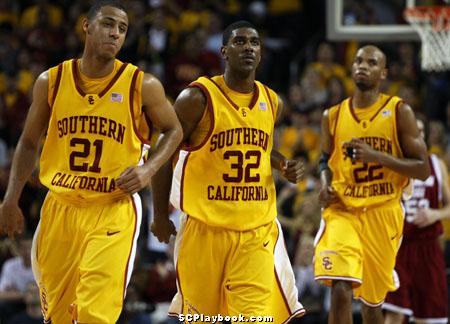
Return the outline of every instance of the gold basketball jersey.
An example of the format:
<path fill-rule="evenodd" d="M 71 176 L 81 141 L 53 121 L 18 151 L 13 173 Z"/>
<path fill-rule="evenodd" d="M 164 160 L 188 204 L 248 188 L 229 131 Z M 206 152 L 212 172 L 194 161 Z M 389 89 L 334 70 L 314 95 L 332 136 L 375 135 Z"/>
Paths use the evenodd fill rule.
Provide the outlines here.
<path fill-rule="evenodd" d="M 343 143 L 354 138 L 359 138 L 376 150 L 397 157 L 403 157 L 397 134 L 397 111 L 402 102 L 400 98 L 380 94 L 379 99 L 370 107 L 358 109 L 353 107 L 351 97 L 345 100 L 337 106 L 330 108 L 329 121 L 330 132 L 333 138 L 332 143 L 333 145 L 329 162 L 329 166 L 333 174 L 332 185 L 343 202 L 348 207 L 360 208 L 373 206 L 394 199 L 400 199 L 403 189 L 408 184 L 408 178 L 377 163 L 352 162 L 346 151 L 342 147 Z"/>
<path fill-rule="evenodd" d="M 78 204 L 100 201 L 105 202 L 115 200 L 126 195 L 115 184 L 116 179 L 127 167 L 139 164 L 144 152 L 148 147 L 148 143 L 138 130 L 142 116 L 141 90 L 143 75 L 136 66 L 116 60 L 113 77 L 106 78 L 104 84 L 100 84 L 101 91 L 94 93 L 85 93 L 80 85 L 81 77 L 77 60 L 68 60 L 49 70 L 49 102 L 51 113 L 48 129 L 40 161 L 40 181 L 60 198 Z"/>
<path fill-rule="evenodd" d="M 190 85 L 199 88 L 205 94 L 211 122 L 210 131 L 203 142 L 195 147 L 185 147 L 181 149 L 174 173 L 172 186 L 171 201 L 173 205 L 187 214 L 209 225 L 235 230 L 247 230 L 272 222 L 276 216 L 276 200 L 270 158 L 273 141 L 273 133 L 277 104 L 273 102 L 274 92 L 256 80 L 253 97 L 248 107 L 240 107 L 228 97 L 219 84 L 220 75 L 211 79 L 202 76 Z"/>

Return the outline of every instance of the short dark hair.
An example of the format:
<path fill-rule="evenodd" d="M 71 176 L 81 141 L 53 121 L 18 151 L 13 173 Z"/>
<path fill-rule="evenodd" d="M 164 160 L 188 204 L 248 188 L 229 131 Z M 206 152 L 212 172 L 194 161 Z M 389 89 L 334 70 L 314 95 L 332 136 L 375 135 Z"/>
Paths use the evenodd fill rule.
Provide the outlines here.
<path fill-rule="evenodd" d="M 222 41 L 222 45 L 224 45 L 225 46 L 228 42 L 230 38 L 233 31 L 240 28 L 249 28 L 254 29 L 256 30 L 255 26 L 249 22 L 244 20 L 240 20 L 232 23 L 226 27 L 223 33 Z"/>
<path fill-rule="evenodd" d="M 102 7 L 109 6 L 117 8 L 127 13 L 127 9 L 125 5 L 122 1 L 118 0 L 97 0 L 91 7 L 88 12 L 87 14 L 87 18 L 90 22 L 95 17 Z"/>

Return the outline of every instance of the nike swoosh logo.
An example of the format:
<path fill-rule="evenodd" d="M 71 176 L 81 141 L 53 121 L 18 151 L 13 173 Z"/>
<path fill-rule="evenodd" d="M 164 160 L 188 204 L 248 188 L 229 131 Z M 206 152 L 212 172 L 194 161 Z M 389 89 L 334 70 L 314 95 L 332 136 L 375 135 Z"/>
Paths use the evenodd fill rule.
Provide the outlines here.
<path fill-rule="evenodd" d="M 107 233 L 107 236 L 111 236 L 120 232 L 121 231 L 107 231 L 106 235 Z"/>
<path fill-rule="evenodd" d="M 263 245 L 265 248 L 269 243 L 271 241 L 266 241 L 268 242 L 264 242 Z"/>

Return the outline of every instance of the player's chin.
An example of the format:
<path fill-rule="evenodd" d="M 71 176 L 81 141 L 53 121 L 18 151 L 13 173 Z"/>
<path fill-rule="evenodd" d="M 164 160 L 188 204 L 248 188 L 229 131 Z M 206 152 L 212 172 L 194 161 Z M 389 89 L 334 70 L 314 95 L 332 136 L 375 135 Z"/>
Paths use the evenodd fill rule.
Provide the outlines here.
<path fill-rule="evenodd" d="M 105 60 L 110 60 L 115 58 L 118 53 L 118 51 L 116 50 L 105 50 L 99 55 Z"/>
<path fill-rule="evenodd" d="M 356 87 L 360 90 L 362 91 L 366 91 L 371 89 L 372 87 L 370 83 L 365 80 L 357 79 L 356 78 L 355 83 Z"/>
<path fill-rule="evenodd" d="M 252 72 L 256 69 L 256 65 L 252 63 L 245 63 L 245 62 L 241 64 L 240 68 L 242 72 L 246 73 L 250 73 Z"/>

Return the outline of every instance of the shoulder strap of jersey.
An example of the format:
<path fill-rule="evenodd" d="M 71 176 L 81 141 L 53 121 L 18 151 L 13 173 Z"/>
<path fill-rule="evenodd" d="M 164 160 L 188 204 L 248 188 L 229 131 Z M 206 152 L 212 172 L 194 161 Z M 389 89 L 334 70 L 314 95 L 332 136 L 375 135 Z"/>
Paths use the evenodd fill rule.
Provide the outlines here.
<path fill-rule="evenodd" d="M 61 63 L 57 66 L 53 67 L 52 68 L 48 70 L 48 103 L 51 110 L 53 107 L 60 84 L 62 75 L 63 67 L 63 63 Z"/>
<path fill-rule="evenodd" d="M 278 112 L 278 96 L 275 91 L 274 91 L 264 84 L 261 83 L 257 81 L 255 81 L 257 85 L 260 84 L 263 88 L 264 89 L 266 94 L 269 101 L 269 105 L 272 112 L 272 114 L 275 122 L 277 120 Z"/>

